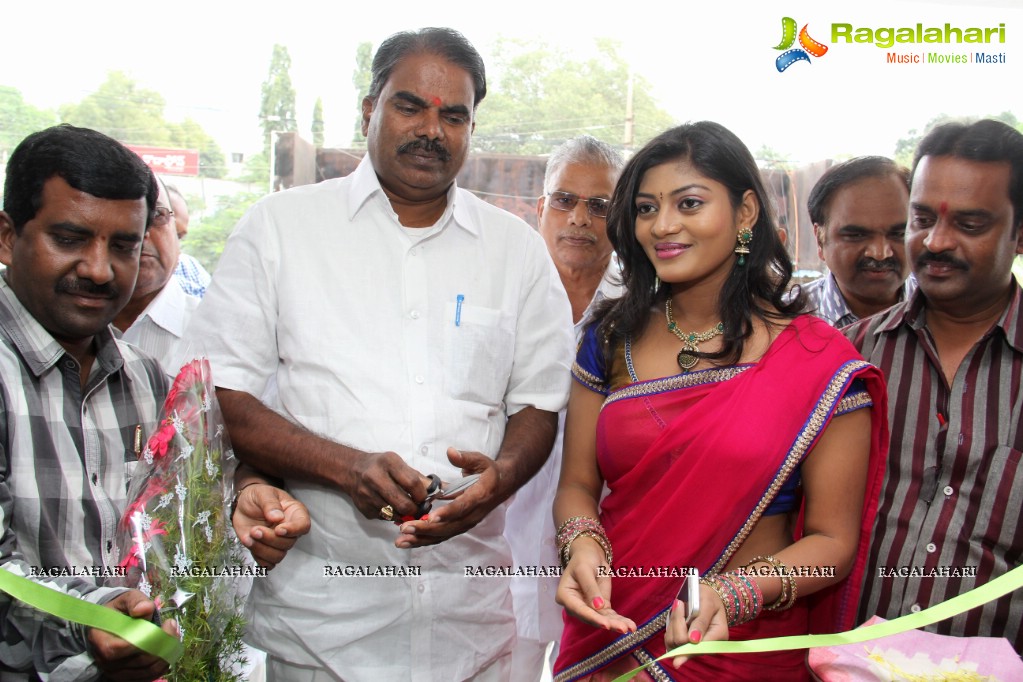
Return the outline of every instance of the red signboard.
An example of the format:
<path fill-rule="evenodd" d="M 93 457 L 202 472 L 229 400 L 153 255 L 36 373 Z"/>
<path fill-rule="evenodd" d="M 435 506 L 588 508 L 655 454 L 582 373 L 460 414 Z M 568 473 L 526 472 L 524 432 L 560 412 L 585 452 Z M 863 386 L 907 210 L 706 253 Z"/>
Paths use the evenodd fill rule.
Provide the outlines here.
<path fill-rule="evenodd" d="M 131 145 L 125 145 L 139 155 L 148 166 L 156 173 L 161 174 L 195 176 L 199 175 L 199 150 L 176 149 Z"/>

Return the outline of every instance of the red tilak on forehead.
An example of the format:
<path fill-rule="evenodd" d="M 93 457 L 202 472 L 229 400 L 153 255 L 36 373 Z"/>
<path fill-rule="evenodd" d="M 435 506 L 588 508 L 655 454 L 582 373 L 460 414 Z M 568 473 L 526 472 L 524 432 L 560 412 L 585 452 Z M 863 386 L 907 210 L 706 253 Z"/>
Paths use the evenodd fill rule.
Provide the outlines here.
<path fill-rule="evenodd" d="M 939 211 L 940 215 L 943 215 L 947 213 L 947 211 L 948 207 L 947 202 L 942 201 L 939 206 Z"/>
<path fill-rule="evenodd" d="M 437 96 L 432 96 L 431 101 L 433 105 L 433 106 L 440 107 L 442 102 L 440 98 Z"/>

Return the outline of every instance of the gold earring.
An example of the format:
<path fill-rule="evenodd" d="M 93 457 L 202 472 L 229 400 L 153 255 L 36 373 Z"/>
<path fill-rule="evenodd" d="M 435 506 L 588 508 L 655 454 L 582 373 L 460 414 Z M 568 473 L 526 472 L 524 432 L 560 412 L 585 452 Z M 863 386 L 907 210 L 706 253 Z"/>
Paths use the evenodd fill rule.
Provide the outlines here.
<path fill-rule="evenodd" d="M 750 253 L 749 246 L 752 239 L 752 230 L 749 228 L 742 228 L 737 235 L 737 245 L 734 250 L 735 253 L 739 255 L 738 261 L 738 265 L 742 266 L 745 265 L 745 256 Z"/>

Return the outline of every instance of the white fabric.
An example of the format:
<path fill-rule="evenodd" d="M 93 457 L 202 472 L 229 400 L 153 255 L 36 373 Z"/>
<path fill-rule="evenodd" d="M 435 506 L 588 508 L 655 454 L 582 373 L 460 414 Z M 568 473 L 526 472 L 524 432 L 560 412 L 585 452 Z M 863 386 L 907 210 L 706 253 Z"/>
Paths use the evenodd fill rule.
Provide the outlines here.
<path fill-rule="evenodd" d="M 496 456 L 508 416 L 529 405 L 556 413 L 566 404 L 572 357 L 569 302 L 541 238 L 522 221 L 452 186 L 437 232 L 415 242 L 401 228 L 367 157 L 351 176 L 274 194 L 257 203 L 243 218 L 228 241 L 213 282 L 195 316 L 193 332 L 210 354 L 215 384 L 259 396 L 271 378 L 278 380 L 278 410 L 312 431 L 369 452 L 396 451 L 414 468 L 452 481 L 461 475 L 445 458 L 448 445 Z M 403 551 L 392 546 L 398 532 L 393 524 L 361 517 L 347 497 L 321 486 L 291 479 L 287 488 L 309 507 L 313 528 L 267 578 L 258 580 L 250 600 L 252 642 L 290 663 L 329 669 L 346 680 L 457 680 L 467 678 L 510 651 L 515 630 L 507 578 L 465 577 L 465 565 L 509 565 L 511 557 L 503 537 L 504 507 L 497 508 L 474 531 L 433 547 Z M 420 566 L 421 576 L 383 578 L 324 576 L 324 566 Z"/>
<path fill-rule="evenodd" d="M 552 508 L 561 470 L 565 409 L 559 413 L 559 427 L 556 441 L 547 463 L 528 484 L 518 491 L 509 506 L 506 521 L 505 536 L 511 548 L 514 564 L 520 567 L 543 566 L 556 566 L 560 564 L 555 545 L 555 530 Z M 552 576 L 514 576 L 511 587 L 514 600 L 518 637 L 531 643 L 524 646 L 545 647 L 548 642 L 560 640 L 563 625 L 561 607 L 554 600 L 559 578 Z M 575 341 L 578 345 L 597 305 L 606 298 L 621 297 L 623 289 L 619 281 L 620 268 L 617 259 L 612 257 L 593 298 L 574 327 Z"/>
<path fill-rule="evenodd" d="M 187 294 L 180 286 L 176 278 L 172 278 L 123 334 L 122 339 L 144 350 L 158 360 L 165 373 L 171 377 L 175 377 L 183 362 L 182 355 L 187 344 L 182 342 L 191 316 L 198 306 L 200 301 L 198 297 Z"/>

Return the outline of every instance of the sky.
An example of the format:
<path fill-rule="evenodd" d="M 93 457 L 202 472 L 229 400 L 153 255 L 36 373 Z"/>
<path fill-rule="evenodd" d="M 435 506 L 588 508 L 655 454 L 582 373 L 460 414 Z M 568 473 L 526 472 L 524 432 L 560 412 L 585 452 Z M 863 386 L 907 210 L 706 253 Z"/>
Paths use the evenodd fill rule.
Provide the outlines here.
<path fill-rule="evenodd" d="M 48 108 L 79 101 L 102 84 L 109 70 L 124 70 L 141 85 L 165 96 L 167 120 L 195 119 L 229 152 L 254 152 L 262 146 L 258 116 L 261 83 L 266 78 L 274 43 L 286 45 L 292 60 L 291 77 L 296 90 L 299 131 L 308 138 L 315 99 L 323 97 L 327 146 L 349 145 L 358 100 L 351 82 L 357 44 L 380 41 L 395 31 L 432 25 L 450 26 L 463 32 L 486 59 L 497 38 L 538 38 L 585 58 L 594 48 L 594 37 L 614 37 L 634 70 L 652 84 L 656 99 L 678 121 L 710 119 L 729 127 L 755 151 L 764 144 L 800 163 L 863 154 L 893 154 L 895 141 L 939 114 L 982 116 L 1010 110 L 1023 120 L 1023 0 L 978 0 L 971 3 L 912 0 L 711 2 L 631 3 L 602 0 L 517 0 L 507 3 L 469 1 L 352 3 L 294 0 L 285 3 L 194 0 L 148 4 L 115 0 L 86 3 L 55 0 L 46 3 L 8 2 L 0 12 L 5 29 L 0 45 L 0 84 L 16 87 L 31 105 Z M 1005 41 L 978 45 L 897 45 L 889 49 L 832 38 L 833 23 L 868 29 L 908 27 L 997 27 L 1004 23 Z M 792 18 L 829 51 L 778 72 L 775 65 L 785 15 Z M 978 51 L 1004 55 L 1004 64 L 888 64 L 887 53 L 970 55 Z M 477 115 L 486 117 L 486 100 Z"/>

